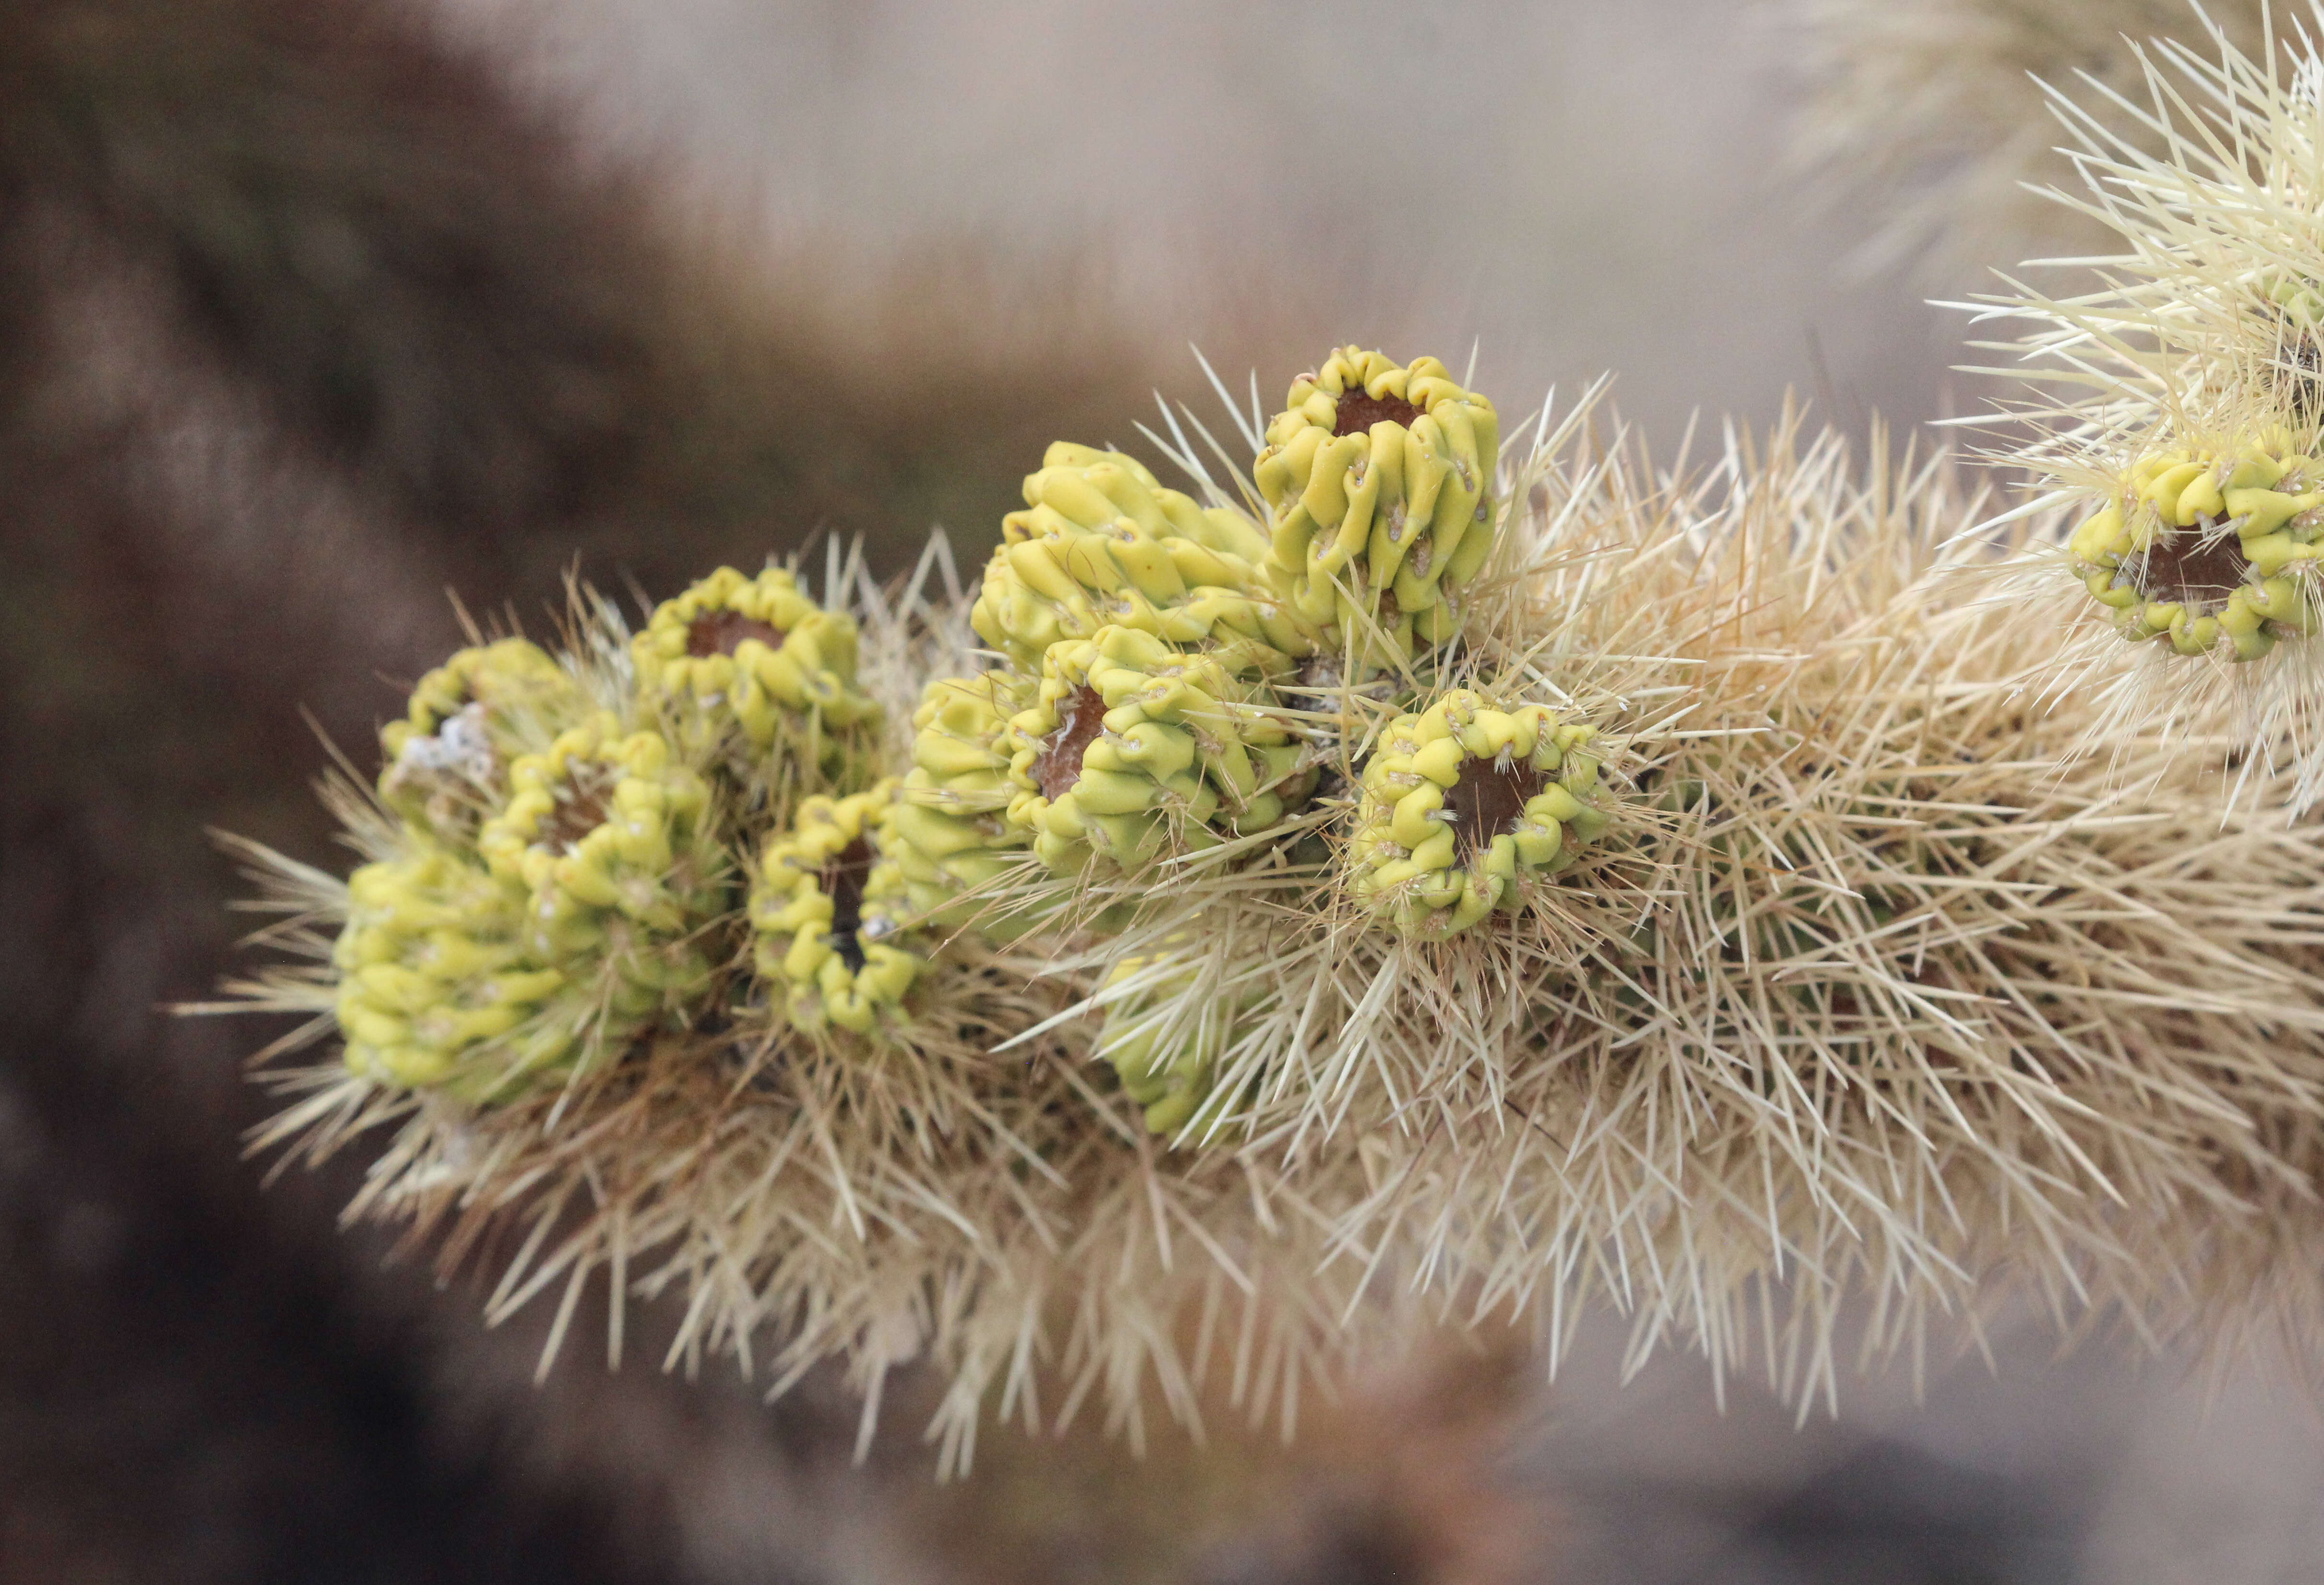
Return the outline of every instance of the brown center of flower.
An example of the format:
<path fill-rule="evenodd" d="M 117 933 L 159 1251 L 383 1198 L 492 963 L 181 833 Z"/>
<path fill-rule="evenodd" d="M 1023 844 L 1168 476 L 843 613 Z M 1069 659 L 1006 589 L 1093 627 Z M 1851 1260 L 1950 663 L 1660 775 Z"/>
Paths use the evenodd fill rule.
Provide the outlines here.
<path fill-rule="evenodd" d="M 687 630 L 687 654 L 697 659 L 716 655 L 733 655 L 744 640 L 756 640 L 771 650 L 779 648 L 787 636 L 781 629 L 734 611 L 722 609 L 703 613 L 693 620 Z"/>
<path fill-rule="evenodd" d="M 570 766 L 567 781 L 558 788 L 557 808 L 540 826 L 540 843 L 567 853 L 606 820 L 608 801 L 619 778 L 612 769 L 586 760 Z"/>
<path fill-rule="evenodd" d="M 876 856 L 867 841 L 860 834 L 823 866 L 818 877 L 818 886 L 834 901 L 830 943 L 851 972 L 860 972 L 865 964 L 858 933 L 861 926 L 862 897 Z"/>
<path fill-rule="evenodd" d="M 1445 790 L 1443 810 L 1454 827 L 1457 854 L 1465 865 L 1474 854 L 1486 851 L 1495 838 L 1514 829 L 1527 803 L 1541 792 L 1548 780 L 1546 773 L 1526 763 L 1514 762 L 1505 768 L 1492 761 L 1471 758 L 1462 761 L 1452 787 Z"/>
<path fill-rule="evenodd" d="M 2187 605 L 2201 612 L 2223 605 L 2236 589 L 2245 586 L 2250 564 L 2236 534 L 2217 532 L 2214 521 L 2205 517 L 2195 526 L 2153 540 L 2142 558 L 2134 559 L 2140 591 L 2147 599 Z"/>
<path fill-rule="evenodd" d="M 1032 768 L 1033 780 L 1044 797 L 1053 801 L 1070 789 L 1080 776 L 1085 749 L 1102 734 L 1105 707 L 1102 697 L 1087 685 L 1081 685 L 1060 703 L 1057 726 L 1044 739 Z"/>
<path fill-rule="evenodd" d="M 1384 420 L 1392 421 L 1409 429 L 1425 410 L 1393 394 L 1373 397 L 1360 386 L 1343 392 L 1338 400 L 1335 438 L 1368 432 L 1373 425 Z"/>

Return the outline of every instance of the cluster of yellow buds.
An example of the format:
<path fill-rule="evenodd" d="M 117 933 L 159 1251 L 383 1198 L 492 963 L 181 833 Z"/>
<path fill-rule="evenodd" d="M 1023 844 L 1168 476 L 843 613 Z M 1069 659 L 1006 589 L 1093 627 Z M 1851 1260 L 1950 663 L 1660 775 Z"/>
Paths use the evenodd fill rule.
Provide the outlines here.
<path fill-rule="evenodd" d="M 1130 870 L 1162 853 L 1215 843 L 1222 831 L 1260 831 L 1273 825 L 1314 786 L 1314 775 L 1293 733 L 1269 709 L 1263 679 L 1234 676 L 1220 655 L 1179 650 L 1148 632 L 1107 626 L 1088 640 L 1054 644 L 1044 659 L 1035 702 L 1009 723 L 1010 825 L 1030 835 L 1035 853 L 1056 873 L 1075 874 L 1096 854 Z"/>
<path fill-rule="evenodd" d="M 791 827 L 769 842 L 753 879 L 750 912 L 757 940 L 755 959 L 761 976 L 786 990 L 786 1007 L 792 1024 L 810 1031 L 835 1027 L 867 1036 L 901 1018 L 905 998 L 925 961 L 904 945 L 913 916 L 902 870 L 890 851 L 889 818 L 897 809 L 898 783 L 889 779 L 862 794 L 844 797 L 812 797 L 801 802 Z"/>
<path fill-rule="evenodd" d="M 558 736 L 545 752 L 520 757 L 511 768 L 509 801 L 479 832 L 478 852 L 491 873 L 521 888 L 525 898 L 528 943 L 549 963 L 595 962 L 613 971 L 609 993 L 615 1012 L 643 1015 L 706 983 L 712 964 L 699 931 L 725 908 L 730 867 L 711 818 L 709 788 L 699 775 L 675 760 L 669 741 L 650 729 L 626 733 L 609 712 Z"/>
<path fill-rule="evenodd" d="M 733 733 L 759 751 L 795 743 L 807 764 L 829 769 L 851 746 L 848 728 L 877 729 L 880 705 L 856 686 L 857 629 L 850 616 L 821 608 L 802 592 L 789 573 L 771 567 L 752 578 L 725 567 L 657 608 L 631 647 L 639 685 L 648 697 L 664 703 L 680 737 L 717 739 Z"/>
<path fill-rule="evenodd" d="M 1314 793 L 1319 760 L 1293 725 L 1317 696 L 1300 663 L 1351 659 L 1360 674 L 1402 668 L 1458 631 L 1457 594 L 1482 565 L 1493 541 L 1499 423 L 1491 403 L 1460 388 L 1434 358 L 1406 366 L 1351 346 L 1295 382 L 1254 468 L 1273 520 L 1268 530 L 1229 505 L 1202 506 L 1122 454 L 1059 442 L 1024 484 L 1025 510 L 1008 516 L 971 614 L 974 631 L 1006 663 L 1003 672 L 938 683 L 923 701 L 899 826 L 899 853 L 917 901 L 936 917 L 975 918 L 953 896 L 994 884 L 1028 846 L 1053 873 L 1071 876 L 1099 857 L 1121 869 L 1277 825 Z"/>
<path fill-rule="evenodd" d="M 1608 817 L 1589 801 L 1597 780 L 1598 760 L 1586 751 L 1593 729 L 1565 723 L 1537 704 L 1504 708 L 1472 690 L 1460 689 L 1389 723 L 1365 769 L 1351 854 L 1352 896 L 1407 935 L 1439 938 L 1470 928 L 1494 909 L 1517 907 L 1526 880 L 1552 873 L 1571 861 L 1572 845 L 1596 837 Z"/>
<path fill-rule="evenodd" d="M 583 1062 L 693 1008 L 741 957 L 733 880 L 747 868 L 750 962 L 795 1028 L 877 1037 L 907 1023 L 936 927 L 1008 938 L 1066 919 L 1112 929 L 1133 901 L 1084 920 L 1058 882 L 1135 871 L 1165 857 L 1282 831 L 1361 728 L 1329 705 L 1315 667 L 1351 657 L 1365 674 L 1406 669 L 1457 632 L 1459 590 L 1481 567 L 1494 535 L 1495 413 L 1428 358 L 1409 366 L 1349 347 L 1296 382 L 1255 467 L 1272 523 L 1167 489 L 1126 455 L 1063 443 L 1050 447 L 986 568 L 969 621 L 1002 668 L 931 683 L 919 701 L 907 774 L 864 786 L 876 763 L 880 706 L 858 687 L 855 624 L 815 604 L 788 572 L 722 569 L 659 607 L 629 645 L 630 671 L 567 664 L 518 639 L 465 651 L 426 679 L 386 738 L 383 793 L 406 823 L 398 856 L 361 871 L 341 955 L 349 1062 L 384 1080 L 496 1098 L 524 1075 Z M 1365 775 L 1349 884 L 1368 907 L 1408 933 L 1466 929 L 1596 829 L 1587 733 L 1530 705 L 1502 710 L 1462 691 L 1392 725 Z M 1242 1005 L 1208 1007 L 1191 980 L 1142 959 L 1120 965 L 1102 1055 L 1159 1132 L 1183 1132 L 1224 1104 L 1214 1074 Z"/>
<path fill-rule="evenodd" d="M 2118 497 L 2075 529 L 2069 548 L 2091 597 L 2111 611 L 2123 631 L 2135 640 L 2165 637 L 2181 654 L 2194 656 L 2221 650 L 2238 661 L 2263 657 L 2282 638 L 2313 631 L 2317 613 L 2294 569 L 2317 561 L 2324 521 L 2324 465 L 2301 453 L 2280 431 L 2245 447 L 2172 448 L 2143 457 L 2129 469 Z"/>
<path fill-rule="evenodd" d="M 1498 415 L 1489 401 L 1462 389 L 1435 358 L 1422 358 L 1406 369 L 1378 352 L 1342 348 L 1291 387 L 1286 410 L 1272 420 L 1253 479 L 1271 511 L 1270 565 L 1297 617 L 1337 633 L 1337 646 L 1369 668 L 1406 665 L 1418 650 L 1447 642 L 1459 630 L 1458 594 L 1489 556 L 1495 530 L 1494 487 L 1499 449 Z"/>

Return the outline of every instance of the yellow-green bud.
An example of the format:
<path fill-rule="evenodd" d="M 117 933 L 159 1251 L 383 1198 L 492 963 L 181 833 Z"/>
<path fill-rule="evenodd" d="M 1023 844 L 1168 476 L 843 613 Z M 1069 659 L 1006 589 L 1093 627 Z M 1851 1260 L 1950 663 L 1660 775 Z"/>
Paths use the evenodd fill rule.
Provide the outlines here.
<path fill-rule="evenodd" d="M 567 977 L 541 962 L 526 945 L 523 889 L 443 849 L 420 845 L 401 857 L 361 867 L 348 879 L 349 917 L 333 953 L 337 976 L 337 1011 L 349 1070 L 379 1082 L 406 1088 L 443 1088 L 473 1101 L 507 1098 L 537 1074 L 567 1064 L 581 1053 L 591 1032 L 591 1008 L 567 996 Z"/>
<path fill-rule="evenodd" d="M 2074 530 L 2069 548 L 2086 588 L 2134 640 L 2165 638 L 2181 655 L 2220 653 L 2246 661 L 2266 654 L 2281 638 L 2311 632 L 2317 621 L 2312 596 L 2301 586 L 2318 559 L 2324 528 L 2324 465 L 2301 454 L 2280 430 L 2242 447 L 2177 448 L 2144 456 L 2127 471 L 2116 499 Z"/>
<path fill-rule="evenodd" d="M 1406 369 L 1380 353 L 1348 346 L 1292 384 L 1285 410 L 1270 424 L 1252 475 L 1271 513 L 1270 576 L 1285 589 L 1295 616 L 1332 631 L 1335 644 L 1370 667 L 1387 668 L 1407 661 L 1416 650 L 1446 642 L 1459 629 L 1458 594 L 1489 553 L 1495 523 L 1498 418 L 1491 402 L 1458 386 L 1437 359 L 1423 358 Z"/>
<path fill-rule="evenodd" d="M 1014 789 L 1009 777 L 1008 719 L 1025 704 L 1020 686 L 1004 673 L 991 672 L 971 677 L 940 678 L 927 684 L 914 716 L 913 761 L 888 818 L 889 850 L 899 866 L 913 914 L 948 927 L 971 926 L 1001 939 L 1021 935 L 1034 921 L 995 908 L 992 897 L 1011 866 L 1021 863 L 1031 841 L 1028 833 L 1010 824 L 1005 815 Z"/>
<path fill-rule="evenodd" d="M 1024 480 L 1027 510 L 1008 515 L 970 618 L 976 633 L 1023 671 L 1035 671 L 1052 643 L 1087 638 L 1109 624 L 1145 631 L 1185 648 L 1220 646 L 1244 650 L 1236 662 L 1276 668 L 1314 650 L 1317 637 L 1266 589 L 1259 569 L 1268 542 L 1257 527 L 1231 510 L 1202 508 L 1191 497 L 1162 486 L 1140 463 L 1121 454 L 1061 442 L 1050 446 L 1042 469 Z"/>
<path fill-rule="evenodd" d="M 1442 937 L 1472 926 L 1495 908 L 1515 909 L 1522 899 L 1524 880 L 1552 873 L 1571 861 L 1572 846 L 1593 838 L 1606 825 L 1606 815 L 1591 802 L 1599 764 L 1586 747 L 1595 734 L 1589 727 L 1565 724 L 1539 705 L 1503 707 L 1474 691 L 1451 691 L 1420 714 L 1398 716 L 1388 725 L 1366 768 L 1350 855 L 1351 896 L 1409 936 Z"/>
<path fill-rule="evenodd" d="M 1234 1020 L 1247 999 L 1203 993 L 1201 965 L 1191 963 L 1180 970 L 1158 971 L 1150 958 L 1132 957 L 1121 962 L 1106 979 L 1109 992 L 1146 977 L 1149 982 L 1108 999 L 1105 1025 L 1096 1045 L 1096 1055 L 1113 1067 L 1127 1095 L 1141 1108 L 1148 1130 L 1167 1137 L 1191 1131 L 1198 1142 L 1230 1102 L 1231 1095 L 1217 1089 L 1217 1067 L 1232 1038 Z"/>
<path fill-rule="evenodd" d="M 880 705 L 856 686 L 857 631 L 852 617 L 825 610 L 807 598 L 787 571 L 771 567 L 751 578 L 727 567 L 659 606 L 631 644 L 640 688 L 663 707 L 689 742 L 699 733 L 715 739 L 734 731 L 754 747 L 765 751 L 779 740 L 803 740 L 808 761 L 828 766 L 845 753 L 840 729 L 877 725 Z"/>
<path fill-rule="evenodd" d="M 624 733 L 611 714 L 603 714 L 560 735 L 545 752 L 520 757 L 511 768 L 509 803 L 482 829 L 477 846 L 490 871 L 524 889 L 529 944 L 547 961 L 563 967 L 579 960 L 600 961 L 615 972 L 622 1008 L 641 1010 L 665 1005 L 707 981 L 711 962 L 698 932 L 724 908 L 729 866 L 713 829 L 707 788 L 700 777 L 677 761 L 668 741 L 652 730 Z"/>
<path fill-rule="evenodd" d="M 1312 790 L 1315 776 L 1295 736 L 1268 708 L 1264 681 L 1231 671 L 1222 655 L 1181 650 L 1148 632 L 1108 626 L 1087 640 L 1061 641 L 1047 652 L 1034 704 L 1010 720 L 1010 824 L 1031 834 L 1036 853 L 1057 873 L 1075 873 L 1095 854 L 1130 869 L 1165 852 L 1215 843 L 1222 832 L 1254 832 L 1271 826 Z"/>
<path fill-rule="evenodd" d="M 406 717 L 382 729 L 384 764 L 378 781 L 383 801 L 413 824 L 456 843 L 468 839 L 505 796 L 507 766 L 519 754 L 537 751 L 586 714 L 586 699 L 570 674 L 546 652 L 521 638 L 462 650 L 424 677 L 410 696 Z"/>
<path fill-rule="evenodd" d="M 799 805 L 792 826 L 769 841 L 754 877 L 751 903 L 758 971 L 770 983 L 784 989 L 788 1013 L 794 1025 L 812 1031 L 835 1027 L 868 1037 L 902 1018 L 904 999 L 925 962 L 910 946 L 907 927 L 913 913 L 901 868 L 891 855 L 888 819 L 897 806 L 898 782 L 890 779 L 859 795 L 842 798 L 810 797 Z"/>

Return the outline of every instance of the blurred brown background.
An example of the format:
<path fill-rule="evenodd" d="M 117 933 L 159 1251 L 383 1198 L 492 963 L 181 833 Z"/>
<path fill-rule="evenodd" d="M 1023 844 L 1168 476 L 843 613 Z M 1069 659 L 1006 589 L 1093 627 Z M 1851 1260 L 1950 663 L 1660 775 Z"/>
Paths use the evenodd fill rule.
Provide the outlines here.
<path fill-rule="evenodd" d="M 473 1292 L 333 1223 L 362 1163 L 262 1185 L 237 1138 L 264 1110 L 236 1061 L 265 1031 L 162 1017 L 229 963 L 235 880 L 201 833 L 226 826 L 318 862 L 338 862 L 306 786 L 325 761 L 301 712 L 358 754 L 405 683 L 457 641 L 445 590 L 539 621 L 567 566 L 651 592 L 826 534 L 862 535 L 892 566 L 939 522 L 973 555 L 1050 438 L 1131 442 L 1155 388 L 1205 403 L 1189 341 L 1268 400 L 1335 340 L 1477 361 L 1478 382 L 1513 415 L 1612 368 L 1622 410 L 1669 450 L 1695 414 L 1764 424 L 1794 387 L 1849 429 L 1951 409 L 1959 320 L 1844 263 L 1877 220 L 1813 204 L 1783 175 L 1797 41 L 1767 15 L 1696 0 L 1463 5 L 549 0 L 0 0 L 0 1581 L 62 1580 L 2262 1580 L 2324 1576 L 2324 1442 L 2297 1405 L 2239 1378 L 2210 1413 L 2170 1362 L 2135 1374 L 2110 1352 L 2055 1363 L 2036 1328 L 2005 1335 L 1998 1361 L 1870 1383 L 1802 1428 L 1761 1394 L 1677 1359 L 1620 1387 L 1622 1322 L 1605 1317 L 1554 1388 L 1521 1357 L 1435 1354 L 1358 1386 L 1286 1451 L 1267 1438 L 1165 1439 L 1142 1465 L 1096 1437 L 1054 1445 L 991 1433 L 968 1486 L 936 1489 L 906 1403 L 865 1470 L 849 1467 L 854 1407 L 818 1383 L 771 1410 L 722 1372 L 694 1387 L 635 1363 L 613 1376 L 577 1348 L 536 1391 L 537 1325 L 485 1334 Z"/>

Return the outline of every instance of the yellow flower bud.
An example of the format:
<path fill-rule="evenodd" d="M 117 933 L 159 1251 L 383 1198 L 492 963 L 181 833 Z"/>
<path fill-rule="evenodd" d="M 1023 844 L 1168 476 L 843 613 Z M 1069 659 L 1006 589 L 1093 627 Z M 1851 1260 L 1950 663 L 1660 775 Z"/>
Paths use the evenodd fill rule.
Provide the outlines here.
<path fill-rule="evenodd" d="M 1240 663 L 1278 669 L 1316 648 L 1317 630 L 1301 623 L 1267 588 L 1258 567 L 1268 550 L 1266 536 L 1237 511 L 1203 508 L 1190 497 L 1161 486 L 1144 465 L 1125 455 L 1061 442 L 1049 447 L 1043 468 L 1024 480 L 1027 510 L 1008 515 L 970 618 L 977 634 L 1023 672 L 1035 671 L 1051 645 L 1113 625 L 1142 631 L 1185 648 L 1232 648 Z"/>
<path fill-rule="evenodd" d="M 1284 721 L 1268 709 L 1267 689 L 1255 667 L 1237 673 L 1222 653 L 1188 652 L 1136 628 L 1105 627 L 1088 639 L 1055 643 L 1044 659 L 1036 699 L 1008 723 L 1009 825 L 1029 836 L 1035 853 L 1056 873 L 1075 873 L 1097 855 L 1130 870 L 1167 852 L 1213 843 L 1229 832 L 1256 832 L 1274 825 L 1313 790 L 1316 773 Z"/>
<path fill-rule="evenodd" d="M 536 751 L 586 714 L 586 698 L 570 674 L 547 653 L 523 639 L 512 638 L 461 650 L 423 677 L 410 697 L 406 716 L 381 732 L 384 763 L 378 783 L 383 801 L 413 825 L 450 841 L 470 838 L 505 796 L 508 764 L 521 753 Z"/>
<path fill-rule="evenodd" d="M 1037 922 L 1032 917 L 995 906 L 994 892 L 1029 849 L 1029 834 L 1009 824 L 1005 815 L 1011 796 L 1006 736 L 1008 720 L 1026 701 L 1008 675 L 994 672 L 965 678 L 939 678 L 927 685 L 914 717 L 913 762 L 886 817 L 887 851 L 896 858 L 912 914 L 949 928 L 969 926 L 1002 940 L 1020 935 Z"/>
<path fill-rule="evenodd" d="M 508 804 L 479 833 L 478 851 L 491 873 L 524 889 L 529 944 L 545 963 L 600 962 L 634 986 L 660 990 L 704 984 L 712 967 L 698 930 L 724 909 L 729 867 L 713 826 L 708 788 L 697 774 L 677 762 L 668 740 L 651 730 L 624 733 L 611 714 L 603 713 L 560 736 L 542 753 L 520 757 L 511 768 Z"/>
<path fill-rule="evenodd" d="M 1123 959 L 1106 979 L 1108 993 L 1136 988 L 1108 997 L 1105 1024 L 1095 1054 L 1114 1069 L 1124 1091 L 1142 1110 L 1147 1129 L 1158 1136 L 1190 1136 L 1190 1143 L 1202 1143 L 1233 1099 L 1217 1087 L 1217 1067 L 1231 1041 L 1234 1021 L 1249 998 L 1197 993 L 1204 968 L 1198 963 L 1166 971 L 1146 957 Z"/>
<path fill-rule="evenodd" d="M 349 1070 L 383 1083 L 407 1087 L 445 1087 L 472 1101 L 505 1099 L 543 1073 L 579 1056 L 590 1033 L 577 1009 L 556 1005 L 567 977 L 538 962 L 526 943 L 526 898 L 521 887 L 449 851 L 421 844 L 400 858 L 364 865 L 349 879 L 349 916 L 333 955 L 340 972 L 336 1008 Z"/>

